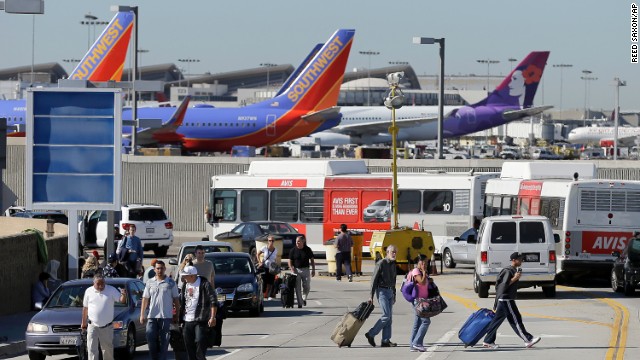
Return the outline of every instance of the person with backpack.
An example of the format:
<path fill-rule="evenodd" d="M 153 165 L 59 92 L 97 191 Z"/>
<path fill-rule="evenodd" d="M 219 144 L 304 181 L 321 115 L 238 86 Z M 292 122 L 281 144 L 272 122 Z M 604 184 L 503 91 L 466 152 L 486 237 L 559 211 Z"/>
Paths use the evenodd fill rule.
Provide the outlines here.
<path fill-rule="evenodd" d="M 413 281 L 417 290 L 417 298 L 414 299 L 413 306 L 416 307 L 416 301 L 420 298 L 427 299 L 429 294 L 428 286 L 427 257 L 421 253 L 417 259 L 417 265 L 408 275 L 410 281 Z M 426 350 L 423 344 L 424 339 L 431 322 L 430 318 L 426 317 L 420 317 L 415 311 L 412 331 L 410 339 L 410 352 L 425 352 Z"/>
<path fill-rule="evenodd" d="M 353 241 L 347 229 L 347 224 L 341 224 L 341 231 L 336 239 L 335 244 L 336 249 L 337 249 L 335 257 L 336 263 L 336 280 L 341 282 L 342 272 L 342 267 L 344 263 L 349 283 L 353 281 L 351 269 L 351 249 L 353 246 Z"/>

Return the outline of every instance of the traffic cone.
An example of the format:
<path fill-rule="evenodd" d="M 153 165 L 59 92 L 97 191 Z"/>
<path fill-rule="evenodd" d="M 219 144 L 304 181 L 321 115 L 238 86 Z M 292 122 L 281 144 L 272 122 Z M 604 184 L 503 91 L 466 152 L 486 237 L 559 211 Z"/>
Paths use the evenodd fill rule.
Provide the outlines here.
<path fill-rule="evenodd" d="M 435 259 L 435 255 L 432 254 L 431 260 L 430 263 L 430 272 L 432 276 L 438 275 L 437 266 Z"/>

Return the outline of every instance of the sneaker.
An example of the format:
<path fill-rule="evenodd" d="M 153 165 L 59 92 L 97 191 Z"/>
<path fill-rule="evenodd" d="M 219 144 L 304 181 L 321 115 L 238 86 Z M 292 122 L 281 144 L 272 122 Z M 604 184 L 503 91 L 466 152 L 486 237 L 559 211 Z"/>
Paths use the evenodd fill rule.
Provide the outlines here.
<path fill-rule="evenodd" d="M 303 300 L 303 305 L 306 306 L 307 306 L 307 301 L 305 300 Z"/>
<path fill-rule="evenodd" d="M 370 336 L 368 332 L 364 334 L 364 335 L 368 341 L 368 342 L 372 347 L 376 347 L 376 345 L 374 337 Z"/>
<path fill-rule="evenodd" d="M 348 280 L 349 282 L 353 282 L 353 280 L 352 276 L 348 276 Z"/>
<path fill-rule="evenodd" d="M 483 347 L 485 348 L 496 349 L 500 347 L 497 344 L 493 343 L 483 343 Z"/>
<path fill-rule="evenodd" d="M 530 341 L 525 343 L 526 348 L 530 348 L 534 346 L 536 344 L 541 340 L 541 337 L 535 337 Z"/>
<path fill-rule="evenodd" d="M 381 347 L 396 347 L 397 345 L 397 343 L 391 342 L 390 340 L 388 341 L 384 341 L 381 343 Z"/>
<path fill-rule="evenodd" d="M 267 297 L 269 298 L 266 300 L 271 301 L 274 299 L 272 297 Z"/>
<path fill-rule="evenodd" d="M 426 348 L 424 346 L 420 345 L 414 345 L 412 346 L 411 347 L 411 352 L 426 352 Z"/>

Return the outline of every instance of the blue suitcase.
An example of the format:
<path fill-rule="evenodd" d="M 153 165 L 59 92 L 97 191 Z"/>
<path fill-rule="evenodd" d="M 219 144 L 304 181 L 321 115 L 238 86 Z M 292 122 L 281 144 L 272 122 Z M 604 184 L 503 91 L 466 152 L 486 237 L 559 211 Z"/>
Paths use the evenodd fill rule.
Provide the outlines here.
<path fill-rule="evenodd" d="M 465 344 L 465 348 L 469 346 L 473 346 L 487 333 L 489 325 L 496 314 L 491 310 L 484 308 L 477 311 L 470 316 L 459 331 L 458 336 L 461 341 Z"/>

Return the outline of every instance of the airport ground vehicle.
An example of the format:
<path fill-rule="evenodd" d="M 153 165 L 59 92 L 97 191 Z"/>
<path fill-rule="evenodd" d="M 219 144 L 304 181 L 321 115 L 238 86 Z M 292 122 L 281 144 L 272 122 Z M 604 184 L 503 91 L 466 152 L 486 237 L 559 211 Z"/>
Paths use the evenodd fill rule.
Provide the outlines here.
<path fill-rule="evenodd" d="M 208 232 L 210 237 L 229 231 L 244 221 L 285 221 L 305 235 L 309 246 L 317 253 L 324 253 L 324 242 L 334 237 L 343 222 L 348 228 L 363 233 L 363 252 L 369 253 L 370 240 L 373 231 L 391 229 L 390 221 L 366 222 L 364 209 L 376 200 L 390 201 L 392 197 L 392 175 L 388 173 L 368 173 L 366 163 L 361 160 L 311 160 L 289 161 L 252 161 L 247 175 L 222 175 L 211 177 Z M 421 173 L 398 173 L 399 184 L 398 199 L 399 225 L 418 229 L 423 227 L 433 235 L 436 250 L 440 250 L 443 240 L 459 235 L 472 226 L 475 217 L 482 217 L 484 201 L 484 188 L 488 179 L 497 177 L 499 173 L 463 173 L 421 172 Z"/>
<path fill-rule="evenodd" d="M 547 149 L 543 148 L 537 148 L 533 149 L 531 154 L 531 158 L 535 160 L 560 160 L 564 158 L 560 155 L 556 154 Z"/>
<path fill-rule="evenodd" d="M 556 284 L 555 280 L 556 270 L 556 242 L 560 241 L 558 235 L 553 234 L 552 227 L 549 219 L 543 216 L 520 215 L 486 217 L 481 223 L 477 239 L 470 236 L 468 241 L 477 241 L 476 261 L 473 282 L 474 289 L 480 298 L 488 298 L 489 286 L 495 284 L 497 276 L 503 268 L 510 265 L 510 255 L 514 252 L 523 253 L 522 276 L 518 283 L 519 287 L 541 286 L 545 297 L 554 297 L 556 293 Z"/>
<path fill-rule="evenodd" d="M 611 274 L 611 283 L 614 291 L 619 292 L 624 291 L 625 295 L 630 296 L 634 294 L 636 288 L 640 288 L 640 238 L 633 237 L 627 244 L 622 252 L 616 251 L 611 254 L 616 258 Z"/>
<path fill-rule="evenodd" d="M 543 215 L 550 219 L 554 233 L 560 236 L 561 242 L 556 246 L 558 275 L 562 277 L 595 274 L 609 276 L 614 259 L 611 252 L 623 250 L 632 235 L 633 231 L 638 229 L 638 218 L 640 214 L 640 182 L 636 181 L 595 179 L 597 172 L 595 164 L 583 161 L 547 162 L 537 161 L 535 162 L 504 162 L 500 179 L 492 179 L 487 182 L 485 198 L 486 199 L 485 216 L 518 214 L 519 215 Z"/>
<path fill-rule="evenodd" d="M 85 290 L 93 285 L 93 279 L 70 280 L 59 286 L 41 310 L 33 316 L 28 325 L 25 336 L 27 352 L 31 360 L 44 360 L 47 355 L 67 354 L 72 355 L 77 355 L 77 346 L 80 337 L 81 319 L 83 307 L 83 298 Z M 106 278 L 106 283 L 117 288 L 127 287 L 127 304 L 117 303 L 115 305 L 113 345 L 118 358 L 133 359 L 136 347 L 146 344 L 145 327 L 139 324 L 141 302 L 144 286 L 142 281 L 129 278 Z"/>
<path fill-rule="evenodd" d="M 115 221 L 119 226 L 119 230 L 121 234 L 125 234 L 131 224 L 136 226 L 136 234 L 141 240 L 144 250 L 153 250 L 157 257 L 162 257 L 166 256 L 167 251 L 173 242 L 173 225 L 169 218 L 161 206 L 153 204 L 130 204 L 121 207 L 121 212 L 115 212 Z M 107 236 L 107 211 L 92 211 L 84 217 L 82 221 L 78 226 L 81 244 L 86 247 L 104 247 Z"/>

